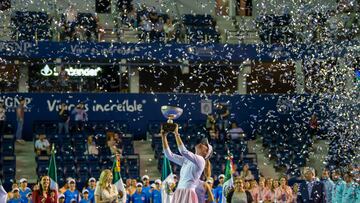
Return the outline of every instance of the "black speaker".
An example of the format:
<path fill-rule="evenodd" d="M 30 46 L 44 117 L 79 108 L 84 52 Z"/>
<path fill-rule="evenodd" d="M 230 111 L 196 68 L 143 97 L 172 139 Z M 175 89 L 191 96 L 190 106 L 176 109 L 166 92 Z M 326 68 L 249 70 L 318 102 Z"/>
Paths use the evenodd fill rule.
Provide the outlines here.
<path fill-rule="evenodd" d="M 11 8 L 11 0 L 0 0 L 0 10 L 3 11 L 4 11 Z"/>
<path fill-rule="evenodd" d="M 111 0 L 96 0 L 96 12 L 99 13 L 111 13 Z"/>

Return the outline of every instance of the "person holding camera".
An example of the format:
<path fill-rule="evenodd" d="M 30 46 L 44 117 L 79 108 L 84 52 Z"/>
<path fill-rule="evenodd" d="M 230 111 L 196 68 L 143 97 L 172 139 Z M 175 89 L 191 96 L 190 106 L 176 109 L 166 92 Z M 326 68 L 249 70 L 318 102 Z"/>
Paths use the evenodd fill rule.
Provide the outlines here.
<path fill-rule="evenodd" d="M 181 155 L 177 155 L 172 153 L 169 146 L 165 131 L 164 131 L 162 126 L 160 134 L 161 134 L 164 153 L 167 158 L 181 167 L 180 175 L 180 179 L 176 190 L 173 197 L 172 202 L 181 203 L 186 203 L 190 202 L 194 203 L 198 203 L 198 198 L 195 189 L 205 168 L 205 160 L 209 159 L 212 153 L 212 146 L 208 143 L 207 139 L 202 139 L 195 147 L 195 154 L 187 150 L 182 141 L 180 136 L 178 132 L 178 127 L 177 123 L 174 132 L 178 149 Z"/>

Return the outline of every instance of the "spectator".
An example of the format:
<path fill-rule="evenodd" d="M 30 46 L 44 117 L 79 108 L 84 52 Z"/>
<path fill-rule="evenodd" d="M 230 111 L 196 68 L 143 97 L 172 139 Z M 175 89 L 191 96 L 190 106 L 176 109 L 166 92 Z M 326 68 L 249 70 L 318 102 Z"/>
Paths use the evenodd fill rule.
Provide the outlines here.
<path fill-rule="evenodd" d="M 140 23 L 142 32 L 141 37 L 141 39 L 145 42 L 149 41 L 150 37 L 150 33 L 152 32 L 153 26 L 152 22 L 150 20 L 147 16 L 143 16 L 141 17 L 141 21 Z"/>
<path fill-rule="evenodd" d="M 6 108 L 3 101 L 0 101 L 0 135 L 3 135 L 5 131 L 3 130 L 5 130 L 6 120 Z"/>
<path fill-rule="evenodd" d="M 326 202 L 332 202 L 332 189 L 333 189 L 335 185 L 331 179 L 330 178 L 329 170 L 325 168 L 324 168 L 322 173 L 321 182 L 322 182 L 324 186 Z"/>
<path fill-rule="evenodd" d="M 96 183 L 96 179 L 93 177 L 91 177 L 88 181 L 89 186 L 85 189 L 87 189 L 89 193 L 89 198 L 92 203 L 96 202 L 95 201 L 95 197 L 94 195 L 95 193 Z"/>
<path fill-rule="evenodd" d="M 218 178 L 219 178 L 219 183 L 215 189 L 214 190 L 214 199 L 215 199 L 214 201 L 218 203 L 222 203 L 222 193 L 224 181 L 225 176 L 223 175 L 225 174 L 220 174 Z"/>
<path fill-rule="evenodd" d="M 57 202 L 57 191 L 55 190 L 51 190 L 50 187 L 50 177 L 48 176 L 43 176 L 40 181 L 40 184 L 37 190 L 34 189 L 33 194 L 33 203 L 52 203 Z"/>
<path fill-rule="evenodd" d="M 60 194 L 58 198 L 59 202 L 60 203 L 65 203 L 65 196 L 62 194 Z"/>
<path fill-rule="evenodd" d="M 300 184 L 299 189 L 298 202 L 300 203 L 311 202 L 318 203 L 325 202 L 325 198 L 324 193 L 325 193 L 324 189 L 323 184 L 315 179 L 315 172 L 314 168 L 306 167 L 304 171 L 305 181 Z"/>
<path fill-rule="evenodd" d="M 15 187 L 17 188 L 13 188 L 12 191 L 12 197 L 7 200 L 7 203 L 22 203 L 23 200 L 22 199 L 19 192 L 19 188 Z"/>
<path fill-rule="evenodd" d="M 291 202 L 293 199 L 293 193 L 291 187 L 287 185 L 287 179 L 285 177 L 281 177 L 283 178 L 280 178 L 280 185 L 276 190 L 276 202 L 283 203 L 291 203 Z"/>
<path fill-rule="evenodd" d="M 167 42 L 171 41 L 175 39 L 175 25 L 174 27 L 173 22 L 171 18 L 168 18 L 167 17 L 166 22 L 163 27 L 163 28 L 165 35 L 166 38 L 165 38 Z"/>
<path fill-rule="evenodd" d="M 95 192 L 95 201 L 96 203 L 109 202 L 114 203 L 118 203 L 118 190 L 116 186 L 117 185 L 112 184 L 113 178 L 112 172 L 110 170 L 106 169 L 107 170 L 103 170 L 100 176 L 99 181 L 96 187 Z"/>
<path fill-rule="evenodd" d="M 138 27 L 138 19 L 137 12 L 136 8 L 132 6 L 130 11 L 128 15 L 128 19 L 129 27 L 136 28 Z"/>
<path fill-rule="evenodd" d="M 311 118 L 310 119 L 310 134 L 313 136 L 317 135 L 318 131 L 318 123 L 317 119 L 316 114 L 312 114 Z"/>
<path fill-rule="evenodd" d="M 121 155 L 121 150 L 118 149 L 118 141 L 115 137 L 115 133 L 113 132 L 108 132 L 107 135 L 107 145 L 109 148 L 112 154 L 115 154 L 120 153 Z"/>
<path fill-rule="evenodd" d="M 297 183 L 296 182 L 293 186 L 293 201 L 290 203 L 297 203 L 298 201 L 297 202 L 297 198 L 299 191 L 299 184 Z"/>
<path fill-rule="evenodd" d="M 231 129 L 228 131 L 228 135 L 231 137 L 228 137 L 232 140 L 236 140 L 244 138 L 245 136 L 243 129 L 237 126 L 237 125 L 234 121 L 231 125 Z"/>
<path fill-rule="evenodd" d="M 25 202 L 28 203 L 33 203 L 32 200 L 32 193 L 28 193 L 26 196 L 26 198 L 27 198 Z"/>
<path fill-rule="evenodd" d="M 61 69 L 58 76 L 58 83 L 61 89 L 61 90 L 59 91 L 64 92 L 68 91 L 68 86 L 69 86 L 68 82 L 69 78 L 68 72 L 66 71 L 64 66 L 61 66 Z"/>
<path fill-rule="evenodd" d="M 151 202 L 154 203 L 162 203 L 161 188 L 161 181 L 162 180 L 159 179 L 155 180 L 155 184 L 154 186 L 155 186 L 151 193 Z"/>
<path fill-rule="evenodd" d="M 360 194 L 359 185 L 355 182 L 354 181 L 354 177 L 353 173 L 349 172 L 348 172 L 344 175 L 344 179 L 346 183 L 344 186 L 344 188 L 342 198 L 342 203 L 348 203 L 352 202 L 356 203 L 360 202 Z"/>
<path fill-rule="evenodd" d="M 26 186 L 28 185 L 27 179 L 23 178 L 21 178 L 19 182 L 20 182 L 20 186 L 19 191 L 21 198 L 23 201 L 24 202 L 29 202 L 27 201 L 28 199 L 27 195 L 31 193 L 32 192 L 30 188 Z"/>
<path fill-rule="evenodd" d="M 58 114 L 59 116 L 58 130 L 58 134 L 61 134 L 64 128 L 64 134 L 69 134 L 69 128 L 70 114 L 68 110 L 67 105 L 64 103 L 62 103 L 61 106 L 61 108 Z"/>
<path fill-rule="evenodd" d="M 77 126 L 77 130 L 80 131 L 82 131 L 84 127 L 85 123 L 88 119 L 88 116 L 86 112 L 85 106 L 83 102 L 82 102 L 77 105 L 77 106 L 72 112 L 72 114 L 75 114 L 75 121 Z"/>
<path fill-rule="evenodd" d="M 144 185 L 142 190 L 144 194 L 145 193 L 147 201 L 148 202 L 150 202 L 150 197 L 151 195 L 150 188 L 151 190 L 149 177 L 148 175 L 144 175 L 142 178 L 143 183 Z"/>
<path fill-rule="evenodd" d="M 278 180 L 273 180 L 273 186 L 272 191 L 274 195 L 273 197 L 273 201 L 276 201 L 277 199 L 278 194 L 279 182 Z"/>
<path fill-rule="evenodd" d="M 264 177 L 260 177 L 259 182 L 258 191 L 257 202 L 263 202 L 265 203 L 269 202 L 271 198 L 268 198 L 268 200 L 266 200 L 266 197 L 270 195 L 268 194 L 271 194 L 271 190 L 266 187 L 265 188 L 265 183 L 266 179 Z"/>
<path fill-rule="evenodd" d="M 130 182 L 130 187 L 128 189 L 128 193 L 131 197 L 136 191 L 137 187 L 136 188 L 137 183 L 136 179 L 131 179 Z"/>
<path fill-rule="evenodd" d="M 205 184 L 205 188 L 206 186 L 207 188 L 206 187 L 207 191 L 205 195 L 205 200 L 207 201 L 204 201 L 210 203 L 215 201 L 214 197 L 214 193 L 213 184 L 214 183 L 213 178 L 209 177 L 206 182 L 207 186 Z"/>
<path fill-rule="evenodd" d="M 237 177 L 234 182 L 234 188 L 231 189 L 226 196 L 226 199 L 228 203 L 246 202 L 249 203 L 253 202 L 252 196 L 251 196 L 250 192 L 244 190 L 244 182 L 241 178 Z"/>
<path fill-rule="evenodd" d="M 50 153 L 50 144 L 48 140 L 46 139 L 46 135 L 44 134 L 40 134 L 38 140 L 36 140 L 35 144 L 36 154 L 39 155 L 49 155 Z"/>
<path fill-rule="evenodd" d="M 247 181 L 255 179 L 254 178 L 254 176 L 253 176 L 251 171 L 249 169 L 249 165 L 247 164 L 245 164 L 240 174 L 240 178 L 241 178 Z"/>
<path fill-rule="evenodd" d="M 216 119 L 215 121 L 214 115 L 210 114 L 208 115 L 207 116 L 206 124 L 206 129 L 209 131 L 213 129 L 215 129 Z"/>
<path fill-rule="evenodd" d="M 81 203 L 91 203 L 92 202 L 89 198 L 89 191 L 86 189 L 84 189 L 82 193 L 83 197 L 80 202 Z"/>
<path fill-rule="evenodd" d="M 273 184 L 273 179 L 271 178 L 267 178 L 265 184 L 265 189 L 264 194 L 265 202 L 273 202 L 275 198 L 274 199 Z"/>
<path fill-rule="evenodd" d="M 131 202 L 134 203 L 145 203 L 147 202 L 146 195 L 146 194 L 142 192 L 142 187 L 143 187 L 142 183 L 137 183 L 136 186 L 136 191 L 131 197 Z"/>
<path fill-rule="evenodd" d="M 75 35 L 75 29 L 76 31 L 78 13 L 73 4 L 70 4 L 68 8 L 67 8 L 64 13 L 63 26 L 65 36 L 71 40 L 73 40 Z"/>
<path fill-rule="evenodd" d="M 224 104 L 219 104 L 215 107 L 217 107 L 216 114 L 217 112 L 217 119 L 216 117 L 217 124 L 219 128 L 220 131 L 226 131 L 226 130 L 228 127 L 229 123 L 229 119 L 230 113 L 227 106 Z"/>
<path fill-rule="evenodd" d="M 346 182 L 341 179 L 341 175 L 340 171 L 336 170 L 332 172 L 332 178 L 334 182 L 334 186 L 332 190 L 332 198 L 331 198 L 334 203 L 342 203 L 342 196 L 345 186 Z"/>
<path fill-rule="evenodd" d="M 249 192 L 251 193 L 252 197 L 252 198 L 254 201 L 258 199 L 259 193 L 259 186 L 257 184 L 256 180 L 251 180 L 250 183 L 250 188 Z"/>
<path fill-rule="evenodd" d="M 72 202 L 74 199 L 76 203 L 79 203 L 81 199 L 80 193 L 76 188 L 76 183 L 74 179 L 70 179 L 68 182 L 69 187 L 65 192 L 64 194 L 65 198 L 65 203 L 72 203 Z"/>
<path fill-rule="evenodd" d="M 99 153 L 99 151 L 96 144 L 95 140 L 94 140 L 92 135 L 88 136 L 88 137 L 86 145 L 86 149 L 85 154 L 88 155 L 98 155 Z"/>
<path fill-rule="evenodd" d="M 24 144 L 25 142 L 22 138 L 22 134 L 24 121 L 25 105 L 25 99 L 22 97 L 20 97 L 19 100 L 19 105 L 16 110 L 17 126 L 16 137 L 16 141 L 21 144 Z"/>

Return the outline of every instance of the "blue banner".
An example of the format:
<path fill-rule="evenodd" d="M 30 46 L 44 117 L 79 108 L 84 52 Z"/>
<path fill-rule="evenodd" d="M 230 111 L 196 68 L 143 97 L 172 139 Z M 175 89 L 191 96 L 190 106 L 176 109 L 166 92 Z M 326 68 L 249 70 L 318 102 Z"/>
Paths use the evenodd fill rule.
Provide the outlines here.
<path fill-rule="evenodd" d="M 63 61 L 73 60 L 88 61 L 95 61 L 100 62 L 106 60 L 106 62 L 118 62 L 122 59 L 139 62 L 144 61 L 155 61 L 180 63 L 184 60 L 195 61 L 213 61 L 240 62 L 247 59 L 254 60 L 268 61 L 304 58 L 306 56 L 320 58 L 324 58 L 332 56 L 336 57 L 344 54 L 351 44 L 347 43 L 340 46 L 295 44 L 290 46 L 273 45 L 273 46 L 254 45 L 204 44 L 200 45 L 182 44 L 142 43 L 131 43 L 127 44 L 121 43 L 113 43 L 73 42 L 62 42 L 40 41 L 37 43 L 20 41 L 8 42 L 0 41 L 0 57 L 7 59 L 40 59 L 53 60 L 60 57 Z"/>
<path fill-rule="evenodd" d="M 244 95 L 222 96 L 209 96 L 197 94 L 139 94 L 95 93 L 81 94 L 31 93 L 23 94 L 10 93 L 6 94 L 0 94 L 0 100 L 4 101 L 7 109 L 6 117 L 8 122 L 16 124 L 16 115 L 15 111 L 18 104 L 18 96 L 25 97 L 26 105 L 24 128 L 24 133 L 25 139 L 32 139 L 33 133 L 33 124 L 37 121 L 58 121 L 58 113 L 61 102 L 67 103 L 71 111 L 80 102 L 85 103 L 89 121 L 94 122 L 116 122 L 120 121 L 128 124 L 130 132 L 139 138 L 145 136 L 148 128 L 148 124 L 152 122 L 166 122 L 167 119 L 162 116 L 160 109 L 162 105 L 173 105 L 183 108 L 184 112 L 177 122 L 182 123 L 190 122 L 197 123 L 205 123 L 206 117 L 205 113 L 215 109 L 214 104 L 219 103 L 224 103 L 228 104 L 231 114 L 231 120 L 236 121 L 243 128 L 246 133 L 251 133 L 256 126 L 256 122 L 267 117 L 269 112 L 272 112 L 272 116 L 292 117 L 292 120 L 288 120 L 283 122 L 294 122 L 294 119 L 300 122 L 305 117 L 312 114 L 301 108 L 306 108 L 311 100 L 307 101 L 308 96 L 290 95 L 277 96 L 271 95 Z M 296 104 L 294 98 L 299 98 L 302 103 Z M 72 114 L 71 121 L 75 120 Z"/>

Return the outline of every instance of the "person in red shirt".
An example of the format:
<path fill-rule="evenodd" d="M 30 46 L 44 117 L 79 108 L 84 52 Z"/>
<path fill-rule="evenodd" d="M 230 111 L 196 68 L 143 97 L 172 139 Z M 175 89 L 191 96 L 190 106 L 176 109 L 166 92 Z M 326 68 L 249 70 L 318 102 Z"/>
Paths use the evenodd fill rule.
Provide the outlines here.
<path fill-rule="evenodd" d="M 39 187 L 39 189 L 33 191 L 33 203 L 57 203 L 57 191 L 55 190 L 50 189 L 50 177 L 48 176 L 43 176 L 41 179 Z"/>

